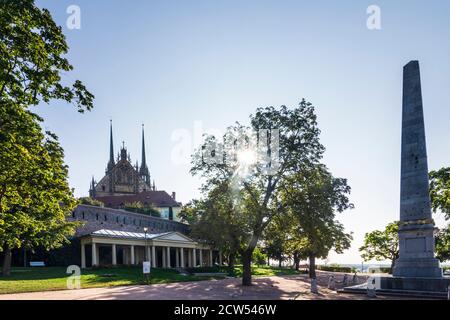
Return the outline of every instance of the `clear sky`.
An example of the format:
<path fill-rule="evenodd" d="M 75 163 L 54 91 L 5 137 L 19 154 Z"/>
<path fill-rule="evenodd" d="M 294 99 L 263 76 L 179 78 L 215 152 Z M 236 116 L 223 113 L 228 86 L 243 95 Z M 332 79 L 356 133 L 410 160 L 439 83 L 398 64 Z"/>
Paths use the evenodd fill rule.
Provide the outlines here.
<path fill-rule="evenodd" d="M 81 79 L 96 97 L 94 111 L 81 115 L 64 103 L 52 103 L 39 109 L 46 120 L 44 126 L 58 134 L 66 153 L 66 161 L 70 168 L 70 182 L 77 196 L 87 195 L 92 174 L 99 180 L 103 175 L 108 158 L 109 119 L 113 118 L 115 153 L 124 140 L 133 161 L 140 159 L 141 123 L 145 123 L 147 162 L 158 189 L 177 192 L 177 199 L 184 202 L 198 196 L 199 181 L 189 176 L 189 165 L 172 156 L 180 142 L 175 139 L 181 134 L 194 140 L 199 128 L 222 130 L 237 120 L 246 123 L 249 115 L 259 106 L 294 106 L 304 97 L 315 105 L 322 134 L 320 139 L 327 149 L 324 160 L 335 176 L 348 178 L 356 208 L 338 216 L 348 230 L 354 232 L 353 247 L 343 255 L 330 254 L 330 262 L 361 263 L 357 248 L 361 245 L 364 233 L 384 226 L 399 217 L 401 106 L 402 66 L 411 60 L 420 60 L 430 170 L 450 165 L 450 109 L 450 1 L 311 1 L 221 0 L 187 1 L 39 0 L 38 5 L 49 9 L 66 34 L 70 49 L 68 57 L 76 70 L 65 77 L 67 81 Z M 378 5 L 381 10 L 381 30 L 369 30 L 366 25 L 368 5 Z M 69 30 L 66 25 L 68 5 L 78 5 L 81 10 L 81 29 Z M 438 224 L 443 224 L 443 216 L 437 215 Z"/>

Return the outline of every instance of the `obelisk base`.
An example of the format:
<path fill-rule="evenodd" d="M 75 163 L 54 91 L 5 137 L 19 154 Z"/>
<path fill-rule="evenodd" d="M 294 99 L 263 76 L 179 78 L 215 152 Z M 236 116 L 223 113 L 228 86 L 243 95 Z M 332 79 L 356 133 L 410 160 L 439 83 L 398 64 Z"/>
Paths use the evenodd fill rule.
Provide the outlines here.
<path fill-rule="evenodd" d="M 393 272 L 393 277 L 409 277 L 432 278 L 438 278 L 443 276 L 442 270 L 440 267 L 439 260 L 434 257 L 434 227 L 433 223 L 420 224 L 415 222 L 403 225 L 399 228 L 399 258 L 396 260 Z"/>

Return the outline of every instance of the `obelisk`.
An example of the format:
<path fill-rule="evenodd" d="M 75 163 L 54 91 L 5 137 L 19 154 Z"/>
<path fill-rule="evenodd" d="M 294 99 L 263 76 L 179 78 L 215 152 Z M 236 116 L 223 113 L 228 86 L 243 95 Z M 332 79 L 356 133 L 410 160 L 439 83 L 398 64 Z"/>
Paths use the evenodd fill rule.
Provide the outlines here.
<path fill-rule="evenodd" d="M 434 222 L 432 218 L 429 190 L 429 182 L 424 121 L 419 65 L 418 61 L 411 61 L 403 68 L 403 92 L 402 117 L 401 162 L 400 215 L 399 240 L 399 257 L 396 261 L 393 273 L 393 277 L 442 278 L 442 271 L 439 266 L 439 262 L 434 256 L 435 251 L 434 234 Z"/>

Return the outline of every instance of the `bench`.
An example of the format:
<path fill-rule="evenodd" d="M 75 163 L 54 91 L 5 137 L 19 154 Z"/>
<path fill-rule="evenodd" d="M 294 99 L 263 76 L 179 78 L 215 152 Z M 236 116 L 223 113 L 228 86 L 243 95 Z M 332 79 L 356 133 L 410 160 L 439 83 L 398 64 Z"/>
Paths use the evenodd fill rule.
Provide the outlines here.
<path fill-rule="evenodd" d="M 30 263 L 30 267 L 45 267 L 45 263 L 42 261 L 31 261 Z"/>

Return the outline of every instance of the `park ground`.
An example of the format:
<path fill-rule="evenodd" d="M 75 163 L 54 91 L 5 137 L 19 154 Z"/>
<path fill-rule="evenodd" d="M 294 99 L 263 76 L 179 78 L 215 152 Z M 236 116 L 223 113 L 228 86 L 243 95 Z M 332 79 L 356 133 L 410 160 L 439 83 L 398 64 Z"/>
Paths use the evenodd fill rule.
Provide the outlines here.
<path fill-rule="evenodd" d="M 327 289 L 328 277 L 334 274 L 337 280 L 341 282 L 344 274 L 340 273 L 318 272 L 319 294 L 311 294 L 308 276 L 303 274 L 268 276 L 257 276 L 254 280 L 254 285 L 247 287 L 243 287 L 239 278 L 230 277 L 223 279 L 219 279 L 147 285 L 136 285 L 70 290 L 22 293 L 0 295 L 0 299 L 17 300 L 204 300 L 208 299 L 221 300 L 322 300 L 355 300 L 370 299 L 365 295 L 343 294 Z M 399 299 L 401 298 L 379 296 L 375 299 Z M 359 279 L 364 281 L 365 275 Z"/>
<path fill-rule="evenodd" d="M 67 289 L 67 280 L 69 276 L 66 272 L 66 268 L 60 267 L 46 267 L 42 268 L 13 268 L 11 276 L 7 277 L 0 277 L 0 294 L 4 294 L 30 292 L 37 292 L 61 290 Z M 89 288 L 110 287 L 121 286 L 142 285 L 147 283 L 142 274 L 142 268 L 138 267 L 116 267 L 112 268 L 90 269 L 82 270 L 80 280 L 80 284 L 83 289 Z M 182 275 L 177 270 L 169 269 L 157 269 L 153 269 L 149 281 L 150 285 L 180 282 L 203 281 L 224 278 L 219 276 L 214 277 L 208 276 Z M 252 272 L 254 276 L 270 276 L 291 275 L 300 274 L 295 270 L 287 268 L 265 267 L 260 267 L 254 266 Z M 227 268 L 221 268 L 198 270 L 203 271 L 228 272 L 227 276 L 241 277 L 242 271 L 242 266 L 236 266 L 231 274 Z"/>

